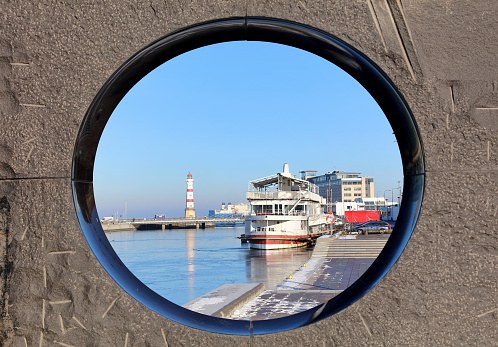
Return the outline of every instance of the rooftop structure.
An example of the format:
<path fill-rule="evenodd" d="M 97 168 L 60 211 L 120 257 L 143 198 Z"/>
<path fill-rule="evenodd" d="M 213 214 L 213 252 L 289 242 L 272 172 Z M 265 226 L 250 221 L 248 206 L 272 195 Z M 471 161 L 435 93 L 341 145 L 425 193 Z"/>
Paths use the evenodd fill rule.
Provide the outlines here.
<path fill-rule="evenodd" d="M 313 170 L 306 170 L 304 171 L 300 171 L 302 181 L 303 180 L 307 180 L 309 178 L 315 177 L 317 173 L 317 171 Z"/>

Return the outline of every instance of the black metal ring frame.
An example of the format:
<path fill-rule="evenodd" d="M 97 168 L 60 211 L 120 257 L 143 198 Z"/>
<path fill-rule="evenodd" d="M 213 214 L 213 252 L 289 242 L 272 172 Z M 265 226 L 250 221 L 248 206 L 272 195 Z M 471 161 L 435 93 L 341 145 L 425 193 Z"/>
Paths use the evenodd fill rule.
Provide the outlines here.
<path fill-rule="evenodd" d="M 374 285 L 378 283 L 397 260 L 413 232 L 420 210 L 423 196 L 425 177 L 423 148 L 416 124 L 406 102 L 390 80 L 375 63 L 354 48 L 330 34 L 302 24 L 271 18 L 245 17 L 218 20 L 192 26 L 170 34 L 145 47 L 126 62 L 110 77 L 95 97 L 85 116 L 76 139 L 72 165 L 72 185 L 74 202 L 80 226 L 91 249 L 105 270 L 123 289 L 142 304 L 168 318 L 185 325 L 203 330 L 220 333 L 245 335 L 271 333 L 300 327 L 325 318 L 344 309 L 365 295 Z M 245 40 L 278 43 L 302 49 L 319 56 L 340 67 L 358 81 L 372 96 L 382 109 L 391 125 L 398 143 L 403 164 L 404 190 L 399 216 L 393 231 L 385 247 L 378 257 L 362 276 L 346 290 L 326 303 L 300 313 L 281 318 L 261 321 L 246 321 L 223 319 L 200 314 L 178 306 L 154 292 L 133 275 L 117 256 L 102 230 L 95 205 L 93 190 L 93 167 L 98 144 L 104 128 L 114 109 L 130 89 L 144 76 L 168 60 L 191 50 L 216 43 Z"/>

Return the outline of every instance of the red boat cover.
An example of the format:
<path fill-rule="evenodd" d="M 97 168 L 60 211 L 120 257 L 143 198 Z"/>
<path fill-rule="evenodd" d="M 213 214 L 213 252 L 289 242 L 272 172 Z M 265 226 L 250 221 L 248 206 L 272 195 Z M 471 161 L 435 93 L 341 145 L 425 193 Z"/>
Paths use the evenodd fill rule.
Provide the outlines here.
<path fill-rule="evenodd" d="M 354 223 L 362 223 L 371 220 L 379 220 L 379 211 L 345 211 L 345 217 L 347 222 Z"/>

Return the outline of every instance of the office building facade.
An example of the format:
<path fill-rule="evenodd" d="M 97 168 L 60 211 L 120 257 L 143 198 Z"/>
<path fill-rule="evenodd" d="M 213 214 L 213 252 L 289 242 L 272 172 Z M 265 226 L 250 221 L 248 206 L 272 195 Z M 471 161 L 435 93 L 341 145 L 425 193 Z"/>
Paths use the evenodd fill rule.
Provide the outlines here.
<path fill-rule="evenodd" d="M 338 202 L 352 202 L 359 198 L 374 198 L 374 178 L 369 176 L 360 177 L 360 173 L 354 172 L 348 172 L 336 170 L 322 175 L 307 178 L 306 179 L 319 187 L 319 194 L 327 200 L 327 212 L 331 211 L 331 204 Z"/>

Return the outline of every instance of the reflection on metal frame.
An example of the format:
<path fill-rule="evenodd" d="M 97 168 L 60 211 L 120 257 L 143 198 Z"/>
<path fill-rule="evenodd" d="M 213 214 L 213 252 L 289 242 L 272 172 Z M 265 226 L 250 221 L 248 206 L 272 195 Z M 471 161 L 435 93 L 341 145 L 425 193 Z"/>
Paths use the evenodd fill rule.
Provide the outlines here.
<path fill-rule="evenodd" d="M 89 245 L 98 260 L 111 277 L 129 294 L 144 305 L 170 319 L 191 327 L 218 333 L 247 335 L 269 333 L 294 329 L 323 319 L 347 307 L 365 295 L 387 272 L 397 260 L 413 232 L 420 210 L 424 191 L 425 175 L 423 148 L 415 121 L 404 99 L 386 75 L 367 57 L 339 39 L 323 31 L 297 23 L 271 18 L 246 17 L 217 20 L 192 26 L 170 34 L 148 45 L 128 60 L 111 76 L 98 93 L 86 113 L 75 143 L 72 166 L 72 185 L 74 201 L 79 223 Z M 326 303 L 301 313 L 281 318 L 254 322 L 223 319 L 200 314 L 183 308 L 171 302 L 154 292 L 133 275 L 117 256 L 102 230 L 95 205 L 93 190 L 93 173 L 96 150 L 104 128 L 114 109 L 130 89 L 144 76 L 165 62 L 190 50 L 217 43 L 246 40 L 277 43 L 295 47 L 317 55 L 340 67 L 354 78 L 372 95 L 383 111 L 392 127 L 398 143 L 403 165 L 405 190 L 398 220 L 384 249 L 368 270 L 349 288 Z"/>

